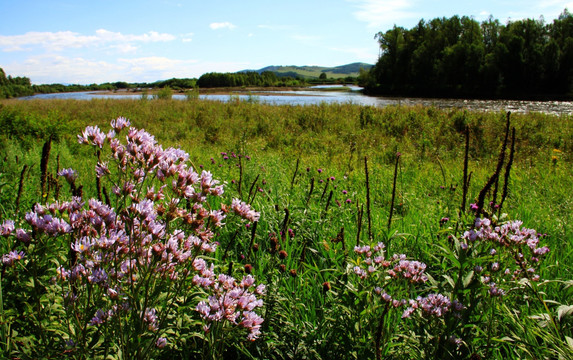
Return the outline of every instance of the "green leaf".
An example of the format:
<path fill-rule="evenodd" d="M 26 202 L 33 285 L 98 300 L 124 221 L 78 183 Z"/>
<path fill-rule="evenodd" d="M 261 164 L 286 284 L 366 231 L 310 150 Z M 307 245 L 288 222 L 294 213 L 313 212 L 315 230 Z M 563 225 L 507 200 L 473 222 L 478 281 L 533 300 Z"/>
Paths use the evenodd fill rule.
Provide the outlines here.
<path fill-rule="evenodd" d="M 443 275 L 443 278 L 445 278 L 449 285 L 453 288 L 455 288 L 455 282 L 451 276 L 447 275 Z"/>
<path fill-rule="evenodd" d="M 563 317 L 572 316 L 573 314 L 573 305 L 562 305 L 558 307 L 557 312 L 558 316 L 558 320 L 561 321 Z"/>
<path fill-rule="evenodd" d="M 463 282 L 463 288 L 467 288 L 471 283 L 473 279 L 474 273 L 474 272 L 472 269 L 465 277 L 464 275 Z"/>
<path fill-rule="evenodd" d="M 573 348 L 573 338 L 566 336 L 565 337 L 566 341 L 568 345 L 572 350 Z"/>

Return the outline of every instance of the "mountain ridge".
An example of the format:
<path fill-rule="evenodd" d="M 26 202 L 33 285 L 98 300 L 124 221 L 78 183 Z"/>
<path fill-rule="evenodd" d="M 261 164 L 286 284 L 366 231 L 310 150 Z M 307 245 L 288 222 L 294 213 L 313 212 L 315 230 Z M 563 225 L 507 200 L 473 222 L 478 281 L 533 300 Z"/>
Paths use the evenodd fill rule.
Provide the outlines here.
<path fill-rule="evenodd" d="M 288 66 L 276 65 L 267 66 L 257 70 L 244 70 L 238 71 L 239 73 L 248 72 L 256 72 L 260 74 L 266 71 L 274 72 L 278 76 L 286 76 L 308 78 L 318 78 L 320 74 L 325 73 L 327 77 L 332 78 L 357 77 L 361 68 L 368 70 L 374 65 L 360 62 L 356 62 L 348 64 L 332 67 L 310 65 L 298 66 L 292 65 Z"/>

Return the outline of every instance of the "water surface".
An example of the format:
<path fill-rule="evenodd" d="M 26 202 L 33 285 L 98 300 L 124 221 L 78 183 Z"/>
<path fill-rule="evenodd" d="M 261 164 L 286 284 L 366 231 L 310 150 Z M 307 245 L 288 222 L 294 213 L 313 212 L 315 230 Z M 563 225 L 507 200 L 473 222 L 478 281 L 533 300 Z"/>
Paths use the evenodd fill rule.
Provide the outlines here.
<path fill-rule="evenodd" d="M 249 94 L 234 94 L 230 95 L 212 94 L 199 94 L 200 99 L 215 100 L 225 102 L 238 99 L 242 101 L 250 101 L 280 105 L 308 105 L 324 103 L 351 103 L 355 104 L 382 107 L 393 105 L 415 106 L 413 105 L 434 106 L 441 109 L 463 108 L 474 111 L 511 111 L 517 113 L 523 113 L 536 112 L 560 115 L 564 114 L 569 115 L 573 114 L 573 101 L 534 101 L 516 100 L 438 99 L 368 96 L 361 93 L 361 88 L 354 86 L 348 86 L 349 91 L 332 91 L 338 86 L 324 85 L 314 87 L 308 90 L 288 91 L 272 91 L 253 92 Z M 70 99 L 85 100 L 111 98 L 118 99 L 131 99 L 138 100 L 142 98 L 140 94 L 132 94 L 126 93 L 122 94 L 105 92 L 91 91 L 89 92 L 57 93 L 53 94 L 41 94 L 20 98 L 24 100 L 35 99 Z M 187 96 L 180 94 L 174 94 L 173 99 L 185 100 Z"/>

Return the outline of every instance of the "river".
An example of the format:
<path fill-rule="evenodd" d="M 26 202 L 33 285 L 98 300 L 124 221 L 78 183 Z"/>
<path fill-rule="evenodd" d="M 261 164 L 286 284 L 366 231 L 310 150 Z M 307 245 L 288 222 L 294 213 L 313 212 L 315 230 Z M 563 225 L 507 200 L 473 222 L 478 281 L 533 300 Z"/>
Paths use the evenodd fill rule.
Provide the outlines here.
<path fill-rule="evenodd" d="M 462 108 L 474 111 L 511 111 L 517 113 L 523 113 L 536 112 L 560 115 L 573 115 L 573 101 L 536 101 L 514 100 L 438 99 L 422 98 L 387 97 L 369 96 L 362 94 L 359 87 L 349 86 L 350 91 L 335 91 L 335 86 L 316 86 L 308 90 L 288 91 L 275 91 L 253 92 L 249 94 L 240 93 L 231 95 L 211 94 L 201 94 L 198 98 L 226 102 L 237 98 L 243 101 L 252 101 L 277 105 L 307 105 L 325 103 L 347 103 L 383 107 L 393 105 L 415 106 L 414 105 L 434 106 L 441 109 Z M 120 99 L 141 99 L 141 95 L 135 94 L 122 94 L 105 92 L 91 91 L 89 92 L 82 92 L 43 94 L 20 98 L 24 100 L 37 99 L 70 99 L 85 100 L 109 98 Z M 180 94 L 174 94 L 173 99 L 185 100 L 187 96 Z"/>

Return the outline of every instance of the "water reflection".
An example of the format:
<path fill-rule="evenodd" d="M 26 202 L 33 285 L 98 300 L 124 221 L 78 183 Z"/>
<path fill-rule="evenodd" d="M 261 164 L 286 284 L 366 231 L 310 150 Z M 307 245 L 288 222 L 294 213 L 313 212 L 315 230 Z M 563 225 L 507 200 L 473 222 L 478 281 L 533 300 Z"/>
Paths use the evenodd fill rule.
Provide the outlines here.
<path fill-rule="evenodd" d="M 382 97 L 365 96 L 360 92 L 361 88 L 354 86 L 348 86 L 348 91 L 333 91 L 336 86 L 326 85 L 316 86 L 313 90 L 262 92 L 253 92 L 249 94 L 224 95 L 218 94 L 201 94 L 198 98 L 226 102 L 235 100 L 265 103 L 276 105 L 307 105 L 325 103 L 347 103 L 383 107 L 393 105 L 413 106 L 415 105 L 432 106 L 443 109 L 462 108 L 474 111 L 511 111 L 517 113 L 537 112 L 560 115 L 573 115 L 573 101 L 534 101 L 512 100 L 472 100 Z M 70 99 L 85 100 L 110 98 L 121 99 L 141 99 L 141 95 L 135 94 L 122 94 L 103 92 L 76 92 L 72 93 L 42 94 L 20 98 L 24 100 L 33 99 Z M 174 94 L 173 99 L 183 100 L 187 99 L 186 95 Z"/>

